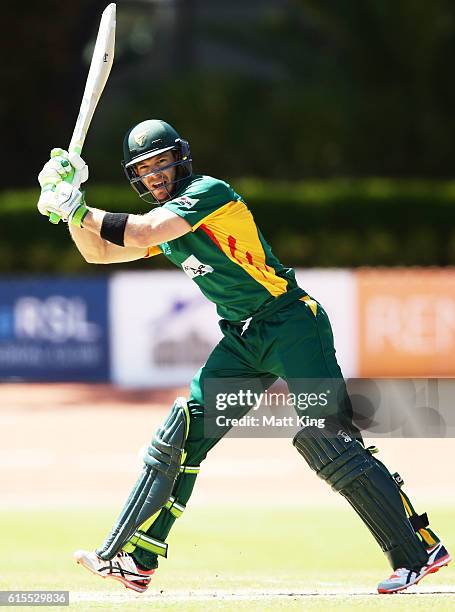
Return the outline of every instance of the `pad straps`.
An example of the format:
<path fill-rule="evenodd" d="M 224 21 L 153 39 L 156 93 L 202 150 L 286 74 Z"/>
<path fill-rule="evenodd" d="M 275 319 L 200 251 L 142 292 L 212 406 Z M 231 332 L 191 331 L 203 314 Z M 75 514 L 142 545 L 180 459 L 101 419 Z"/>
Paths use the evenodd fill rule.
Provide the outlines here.
<path fill-rule="evenodd" d="M 392 476 L 399 489 L 400 496 L 409 520 L 414 530 L 420 538 L 426 548 L 431 548 L 440 542 L 439 538 L 432 530 L 428 528 L 429 524 L 429 520 L 426 512 L 420 515 L 416 513 L 409 498 L 402 489 L 404 482 L 402 478 L 398 472 L 395 472 Z"/>
<path fill-rule="evenodd" d="M 179 501 L 175 496 L 171 495 L 169 499 L 162 509 L 147 520 L 140 527 L 125 545 L 122 549 L 129 553 L 133 553 L 136 547 L 141 548 L 147 551 L 163 557 L 167 556 L 168 545 L 163 541 L 148 536 L 147 532 L 159 516 L 161 512 L 168 511 L 175 518 L 179 518 L 184 512 L 186 505 Z M 181 465 L 180 468 L 180 473 L 197 475 L 200 470 L 200 466 Z"/>
<path fill-rule="evenodd" d="M 167 556 L 168 544 L 155 538 L 150 537 L 141 531 L 137 531 L 123 548 L 127 552 L 133 552 L 136 547 L 144 549 L 147 551 L 166 558 Z"/>

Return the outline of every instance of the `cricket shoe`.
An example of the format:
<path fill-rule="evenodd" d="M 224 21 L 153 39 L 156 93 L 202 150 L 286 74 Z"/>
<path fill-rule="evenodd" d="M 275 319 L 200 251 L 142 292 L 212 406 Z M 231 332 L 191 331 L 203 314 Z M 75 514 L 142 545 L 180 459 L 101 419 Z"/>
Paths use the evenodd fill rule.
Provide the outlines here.
<path fill-rule="evenodd" d="M 440 543 L 427 550 L 429 556 L 427 564 L 422 567 L 419 571 L 415 571 L 404 568 L 399 568 L 387 579 L 382 582 L 378 585 L 378 593 L 383 594 L 389 594 L 398 592 L 418 583 L 423 578 L 429 574 L 437 572 L 442 567 L 447 565 L 451 560 L 451 556 L 443 545 Z"/>
<path fill-rule="evenodd" d="M 79 550 L 74 553 L 75 560 L 84 567 L 93 573 L 103 578 L 111 578 L 120 582 L 127 588 L 131 589 L 142 594 L 148 588 L 151 578 L 155 570 L 144 570 L 139 568 L 131 555 L 123 551 L 118 553 L 112 560 L 106 561 L 102 559 L 94 552 Z"/>

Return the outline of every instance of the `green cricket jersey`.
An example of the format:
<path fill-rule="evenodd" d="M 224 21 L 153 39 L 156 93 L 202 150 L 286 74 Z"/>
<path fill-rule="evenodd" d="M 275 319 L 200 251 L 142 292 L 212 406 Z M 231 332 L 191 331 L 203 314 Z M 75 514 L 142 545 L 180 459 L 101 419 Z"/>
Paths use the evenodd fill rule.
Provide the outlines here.
<path fill-rule="evenodd" d="M 196 283 L 207 298 L 216 304 L 218 315 L 233 322 L 246 319 L 279 296 L 297 287 L 293 269 L 284 267 L 274 255 L 255 223 L 253 216 L 240 196 L 225 182 L 209 176 L 193 175 L 174 199 L 165 203 L 163 207 L 183 217 L 192 227 L 192 231 L 177 239 L 148 248 L 148 257 L 162 252 L 170 261 L 179 267 Z"/>

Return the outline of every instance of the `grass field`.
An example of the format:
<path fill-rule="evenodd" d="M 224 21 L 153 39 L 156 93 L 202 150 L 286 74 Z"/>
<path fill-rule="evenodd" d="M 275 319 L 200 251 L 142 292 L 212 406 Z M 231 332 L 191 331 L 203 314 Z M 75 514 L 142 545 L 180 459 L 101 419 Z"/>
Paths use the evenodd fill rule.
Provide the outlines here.
<path fill-rule="evenodd" d="M 241 508 L 242 500 L 238 498 L 235 508 L 213 506 L 190 508 L 178 522 L 169 539 L 169 559 L 163 561 L 147 594 L 137 595 L 117 583 L 99 579 L 74 563 L 71 553 L 78 548 L 93 548 L 102 540 L 115 514 L 108 510 L 86 511 L 4 511 L 0 513 L 2 552 L 0 559 L 0 590 L 56 589 L 70 591 L 70 610 L 142 610 L 146 609 L 195 611 L 204 610 L 247 610 L 252 611 L 279 610 L 427 610 L 431 607 L 439 611 L 455 608 L 455 566 L 442 569 L 406 593 L 389 596 L 375 595 L 375 585 L 390 572 L 384 558 L 369 534 L 350 509 L 305 507 Z M 455 508 L 431 509 L 432 524 L 441 532 L 448 547 L 455 551 Z"/>
<path fill-rule="evenodd" d="M 204 464 L 189 506 L 169 537 L 169 559 L 163 561 L 147 592 L 140 596 L 112 581 L 104 581 L 75 564 L 71 555 L 78 548 L 92 549 L 101 543 L 135 480 L 141 464 L 137 452 L 165 417 L 178 390 L 167 391 L 167 395 L 126 393 L 105 385 L 3 385 L 1 390 L 0 433 L 0 590 L 70 590 L 70 611 L 101 610 L 109 611 L 176 610 L 187 612 L 218 610 L 260 612 L 271 610 L 450 610 L 455 608 L 455 562 L 407 592 L 391 596 L 376 595 L 376 584 L 390 574 L 390 568 L 372 537 L 345 501 L 327 488 L 298 457 L 290 441 L 283 439 L 227 439 L 215 447 Z M 451 461 L 439 461 L 436 470 L 429 458 L 453 456 L 453 439 L 380 440 L 381 458 L 393 471 L 399 469 L 418 512 L 428 511 L 435 531 L 440 533 L 452 554 L 455 550 L 455 502 Z"/>

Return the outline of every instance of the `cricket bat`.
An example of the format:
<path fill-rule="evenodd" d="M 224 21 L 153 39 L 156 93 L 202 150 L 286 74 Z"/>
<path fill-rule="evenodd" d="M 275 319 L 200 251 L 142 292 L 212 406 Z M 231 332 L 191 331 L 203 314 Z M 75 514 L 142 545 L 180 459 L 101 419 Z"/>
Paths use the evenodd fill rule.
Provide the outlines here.
<path fill-rule="evenodd" d="M 83 96 L 79 112 L 69 146 L 68 151 L 80 154 L 95 110 L 103 91 L 112 67 L 114 56 L 116 20 L 116 3 L 111 3 L 103 11 Z M 61 220 L 57 213 L 52 213 L 49 218 L 50 222 L 56 224 Z"/>

